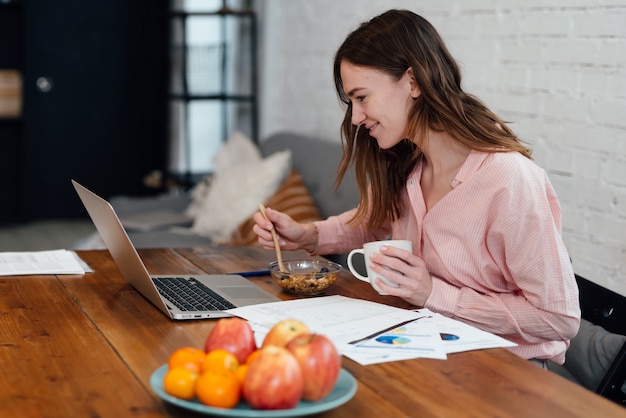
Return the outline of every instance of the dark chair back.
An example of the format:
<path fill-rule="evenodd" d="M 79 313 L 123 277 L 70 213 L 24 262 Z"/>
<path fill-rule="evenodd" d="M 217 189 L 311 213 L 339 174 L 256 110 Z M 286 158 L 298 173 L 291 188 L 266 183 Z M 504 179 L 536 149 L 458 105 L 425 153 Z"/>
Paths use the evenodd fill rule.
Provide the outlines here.
<path fill-rule="evenodd" d="M 579 288 L 582 317 L 595 324 L 601 326 L 610 332 L 623 335 L 626 335 L 626 297 L 625 297 L 580 276 L 576 275 L 577 284 Z"/>
<path fill-rule="evenodd" d="M 626 335 L 626 297 L 620 295 L 576 274 L 576 279 L 579 287 L 582 318 L 602 327 L 612 333 Z M 618 353 L 595 392 L 626 407 L 626 342 Z"/>

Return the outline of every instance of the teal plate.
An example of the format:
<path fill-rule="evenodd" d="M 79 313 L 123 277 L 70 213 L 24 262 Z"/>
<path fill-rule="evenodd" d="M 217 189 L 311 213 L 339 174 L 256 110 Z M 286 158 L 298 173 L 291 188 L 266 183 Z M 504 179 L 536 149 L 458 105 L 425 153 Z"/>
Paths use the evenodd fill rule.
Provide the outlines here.
<path fill-rule="evenodd" d="M 157 395 L 165 401 L 185 409 L 209 415 L 226 417 L 297 417 L 320 413 L 337 407 L 349 401 L 356 394 L 357 383 L 354 377 L 345 369 L 341 369 L 336 385 L 332 392 L 323 399 L 317 402 L 301 401 L 295 408 L 280 410 L 254 410 L 246 403 L 242 401 L 235 407 L 231 409 L 217 408 L 204 405 L 197 400 L 186 401 L 172 396 L 164 391 L 162 382 L 167 369 L 167 365 L 163 365 L 152 373 L 150 380 L 150 385 Z"/>

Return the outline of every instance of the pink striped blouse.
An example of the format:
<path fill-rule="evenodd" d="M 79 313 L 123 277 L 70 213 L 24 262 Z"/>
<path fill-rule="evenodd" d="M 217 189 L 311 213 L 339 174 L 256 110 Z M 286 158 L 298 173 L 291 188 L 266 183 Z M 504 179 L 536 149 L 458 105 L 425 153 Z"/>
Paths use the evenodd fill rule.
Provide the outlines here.
<path fill-rule="evenodd" d="M 569 257 L 561 236 L 561 212 L 557 196 L 544 170 L 519 153 L 487 153 L 472 150 L 453 182 L 452 190 L 427 212 L 420 185 L 421 163 L 408 178 L 406 187 L 407 211 L 399 220 L 376 231 L 368 231 L 362 226 L 356 228 L 347 224 L 354 210 L 317 223 L 319 234 L 318 254 L 344 253 L 369 241 L 387 238 L 390 234 L 395 239 L 412 240 L 415 254 L 424 259 L 433 279 L 433 289 L 424 307 L 498 335 L 518 344 L 510 350 L 521 357 L 547 359 L 562 363 L 570 340 L 577 332 L 580 320 L 578 291 Z"/>

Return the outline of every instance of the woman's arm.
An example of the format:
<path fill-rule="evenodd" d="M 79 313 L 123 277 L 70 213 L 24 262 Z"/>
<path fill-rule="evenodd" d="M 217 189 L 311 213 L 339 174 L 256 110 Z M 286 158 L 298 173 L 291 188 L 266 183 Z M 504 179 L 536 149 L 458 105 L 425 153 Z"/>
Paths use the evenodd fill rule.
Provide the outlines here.
<path fill-rule="evenodd" d="M 387 226 L 374 231 L 368 231 L 364 224 L 357 225 L 353 225 L 349 223 L 357 209 L 353 209 L 336 216 L 332 216 L 323 221 L 314 222 L 318 230 L 318 246 L 312 254 L 326 255 L 324 254 L 340 254 L 348 252 L 353 249 L 362 247 L 364 243 L 372 241 L 387 239 L 391 233 L 391 227 Z"/>

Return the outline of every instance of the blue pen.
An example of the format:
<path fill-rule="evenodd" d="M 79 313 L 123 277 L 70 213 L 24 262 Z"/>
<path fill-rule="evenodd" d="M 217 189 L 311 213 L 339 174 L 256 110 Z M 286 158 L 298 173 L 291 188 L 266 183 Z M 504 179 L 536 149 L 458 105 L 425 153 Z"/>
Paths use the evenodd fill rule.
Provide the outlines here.
<path fill-rule="evenodd" d="M 230 273 L 230 274 L 239 275 L 245 277 L 250 277 L 263 276 L 270 275 L 270 271 L 268 270 L 261 270 L 257 271 L 251 271 L 234 273 Z"/>

